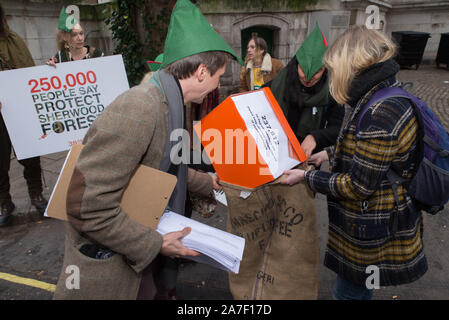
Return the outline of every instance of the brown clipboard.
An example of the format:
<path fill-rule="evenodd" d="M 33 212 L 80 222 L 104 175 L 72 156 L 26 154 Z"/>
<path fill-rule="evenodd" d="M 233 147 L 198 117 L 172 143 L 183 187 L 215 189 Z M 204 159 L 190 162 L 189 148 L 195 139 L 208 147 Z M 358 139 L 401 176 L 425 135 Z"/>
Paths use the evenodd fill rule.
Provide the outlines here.
<path fill-rule="evenodd" d="M 139 165 L 130 180 L 124 191 L 120 204 L 122 208 L 129 216 L 133 220 L 145 226 L 155 229 L 161 217 L 164 212 L 177 181 L 176 176 L 161 171 L 144 165 Z M 84 145 L 74 145 L 68 154 L 66 160 L 49 201 L 45 214 L 46 216 L 62 220 L 67 221 L 66 202 L 69 184 L 72 176 L 80 153 Z"/>

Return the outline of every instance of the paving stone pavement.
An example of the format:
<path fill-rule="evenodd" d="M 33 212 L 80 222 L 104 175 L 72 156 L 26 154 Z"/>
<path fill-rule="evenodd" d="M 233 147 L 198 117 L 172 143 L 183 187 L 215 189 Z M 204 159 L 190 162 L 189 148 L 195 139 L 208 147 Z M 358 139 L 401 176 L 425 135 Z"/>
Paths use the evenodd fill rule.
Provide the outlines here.
<path fill-rule="evenodd" d="M 42 219 L 30 204 L 21 166 L 12 156 L 10 175 L 12 197 L 17 207 L 14 213 L 12 226 L 0 229 L 0 271 L 56 284 L 62 263 L 64 250 L 64 228 L 62 222 L 51 219 Z M 382 288 L 375 292 L 374 299 L 398 300 L 418 299 L 449 299 L 449 207 L 437 216 L 424 215 L 424 243 L 429 266 L 428 272 L 419 280 L 411 284 L 394 287 Z M 401 70 L 398 75 L 399 80 L 405 82 L 413 82 L 413 87 L 409 91 L 426 101 L 441 120 L 444 126 L 449 130 L 449 71 L 430 65 L 421 65 L 418 70 Z M 177 291 L 179 297 L 183 299 L 232 299 L 229 289 L 227 273 L 204 265 L 193 263 L 180 263 Z M 320 248 L 319 283 L 319 299 L 323 300 L 332 299 L 331 292 L 335 274 L 322 265 L 327 237 L 327 210 L 325 196 L 317 194 L 316 199 Z M 11 284 L 0 279 L 0 300 L 9 299 L 51 299 L 51 292 L 34 289 L 24 286 Z M 55 184 L 67 152 L 42 156 L 41 160 L 45 182 L 44 194 L 48 199 Z M 225 229 L 227 208 L 220 204 L 215 214 L 209 218 L 204 218 L 194 212 L 193 218 L 219 228 Z"/>

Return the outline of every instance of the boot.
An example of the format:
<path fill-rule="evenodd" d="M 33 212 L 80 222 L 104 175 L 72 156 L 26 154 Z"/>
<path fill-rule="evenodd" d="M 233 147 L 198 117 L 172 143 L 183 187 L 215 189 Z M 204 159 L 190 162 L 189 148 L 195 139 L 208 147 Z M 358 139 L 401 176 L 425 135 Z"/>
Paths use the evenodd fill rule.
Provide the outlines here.
<path fill-rule="evenodd" d="M 0 227 L 4 227 L 8 225 L 10 222 L 11 215 L 15 208 L 15 206 L 13 202 L 9 199 L 10 200 L 5 200 L 1 203 L 0 208 Z"/>
<path fill-rule="evenodd" d="M 36 207 L 36 208 L 40 214 L 43 214 L 47 206 L 48 202 L 43 196 L 41 192 L 32 192 L 34 193 L 30 193 L 30 196 L 31 204 Z"/>

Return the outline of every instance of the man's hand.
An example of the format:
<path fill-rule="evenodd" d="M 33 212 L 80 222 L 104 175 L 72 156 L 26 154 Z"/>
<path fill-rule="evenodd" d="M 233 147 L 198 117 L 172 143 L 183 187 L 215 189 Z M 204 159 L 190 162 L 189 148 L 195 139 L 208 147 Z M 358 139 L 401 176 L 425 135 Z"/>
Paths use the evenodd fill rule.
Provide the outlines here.
<path fill-rule="evenodd" d="M 213 182 L 213 189 L 217 191 L 218 191 L 222 190 L 222 186 L 219 183 L 219 179 L 217 175 L 215 174 L 211 174 L 211 175 Z"/>
<path fill-rule="evenodd" d="M 187 227 L 182 230 L 168 233 L 163 236 L 163 240 L 162 247 L 160 253 L 171 258 L 178 258 L 182 256 L 197 256 L 202 255 L 198 252 L 190 249 L 186 247 L 182 244 L 182 238 L 188 235 L 191 231 L 191 227 Z"/>
<path fill-rule="evenodd" d="M 305 137 L 301 144 L 301 147 L 305 153 L 307 159 L 311 156 L 313 151 L 316 147 L 316 143 L 315 138 L 311 135 L 310 134 Z"/>

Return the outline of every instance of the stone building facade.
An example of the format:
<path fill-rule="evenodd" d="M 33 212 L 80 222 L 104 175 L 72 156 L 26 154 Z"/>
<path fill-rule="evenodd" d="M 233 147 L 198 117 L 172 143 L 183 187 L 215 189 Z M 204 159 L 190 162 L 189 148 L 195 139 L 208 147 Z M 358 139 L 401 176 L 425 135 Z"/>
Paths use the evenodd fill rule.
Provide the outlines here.
<path fill-rule="evenodd" d="M 365 23 L 369 15 L 366 11 L 367 6 L 376 5 L 379 9 L 380 28 L 389 34 L 394 31 L 416 31 L 427 32 L 431 34 L 424 53 L 423 62 L 434 63 L 441 33 L 449 31 L 449 0 L 281 0 L 198 0 L 194 1 L 210 22 L 231 45 L 238 54 L 245 55 L 246 42 L 251 34 L 255 32 L 267 39 L 270 53 L 285 64 L 291 59 L 317 21 L 330 44 L 351 25 Z M 56 52 L 55 38 L 57 21 L 62 2 L 53 0 L 1 0 L 6 10 L 9 25 L 24 38 L 37 64 L 42 64 Z M 82 21 L 87 32 L 89 44 L 101 47 L 108 55 L 114 51 L 110 32 L 103 22 L 101 15 L 104 0 L 85 0 L 77 2 L 83 9 Z M 228 70 L 222 80 L 222 94 L 226 95 L 235 92 L 239 77 L 240 66 L 234 62 L 228 66 Z"/>
<path fill-rule="evenodd" d="M 43 64 L 57 52 L 56 45 L 56 38 L 58 19 L 62 4 L 60 1 L 43 0 L 0 0 L 7 14 L 7 20 L 11 29 L 19 34 L 25 41 L 37 65 Z M 97 1 L 84 1 L 80 7 L 82 11 L 82 23 L 86 33 L 87 38 L 87 42 L 91 45 L 101 48 L 106 54 L 112 54 L 113 50 L 113 46 L 111 38 L 111 33 L 106 27 L 101 17 L 102 5 L 98 5 Z"/>
<path fill-rule="evenodd" d="M 433 63 L 437 52 L 441 33 L 449 32 L 449 1 L 410 0 L 342 0 L 296 1 L 284 1 L 218 0 L 198 0 L 197 2 L 201 10 L 209 20 L 238 53 L 244 55 L 246 43 L 242 41 L 247 30 L 255 30 L 268 35 L 272 42 L 270 50 L 273 56 L 286 63 L 291 59 L 308 34 L 318 22 L 323 33 L 330 44 L 350 26 L 355 24 L 360 25 L 365 23 L 370 15 L 366 10 L 367 6 L 374 5 L 379 8 L 380 29 L 389 34 L 395 31 L 412 31 L 427 32 L 431 34 L 424 52 L 423 63 Z M 227 94 L 234 92 L 238 79 L 240 66 L 235 62 L 225 75 L 222 81 L 223 90 L 228 90 Z"/>

